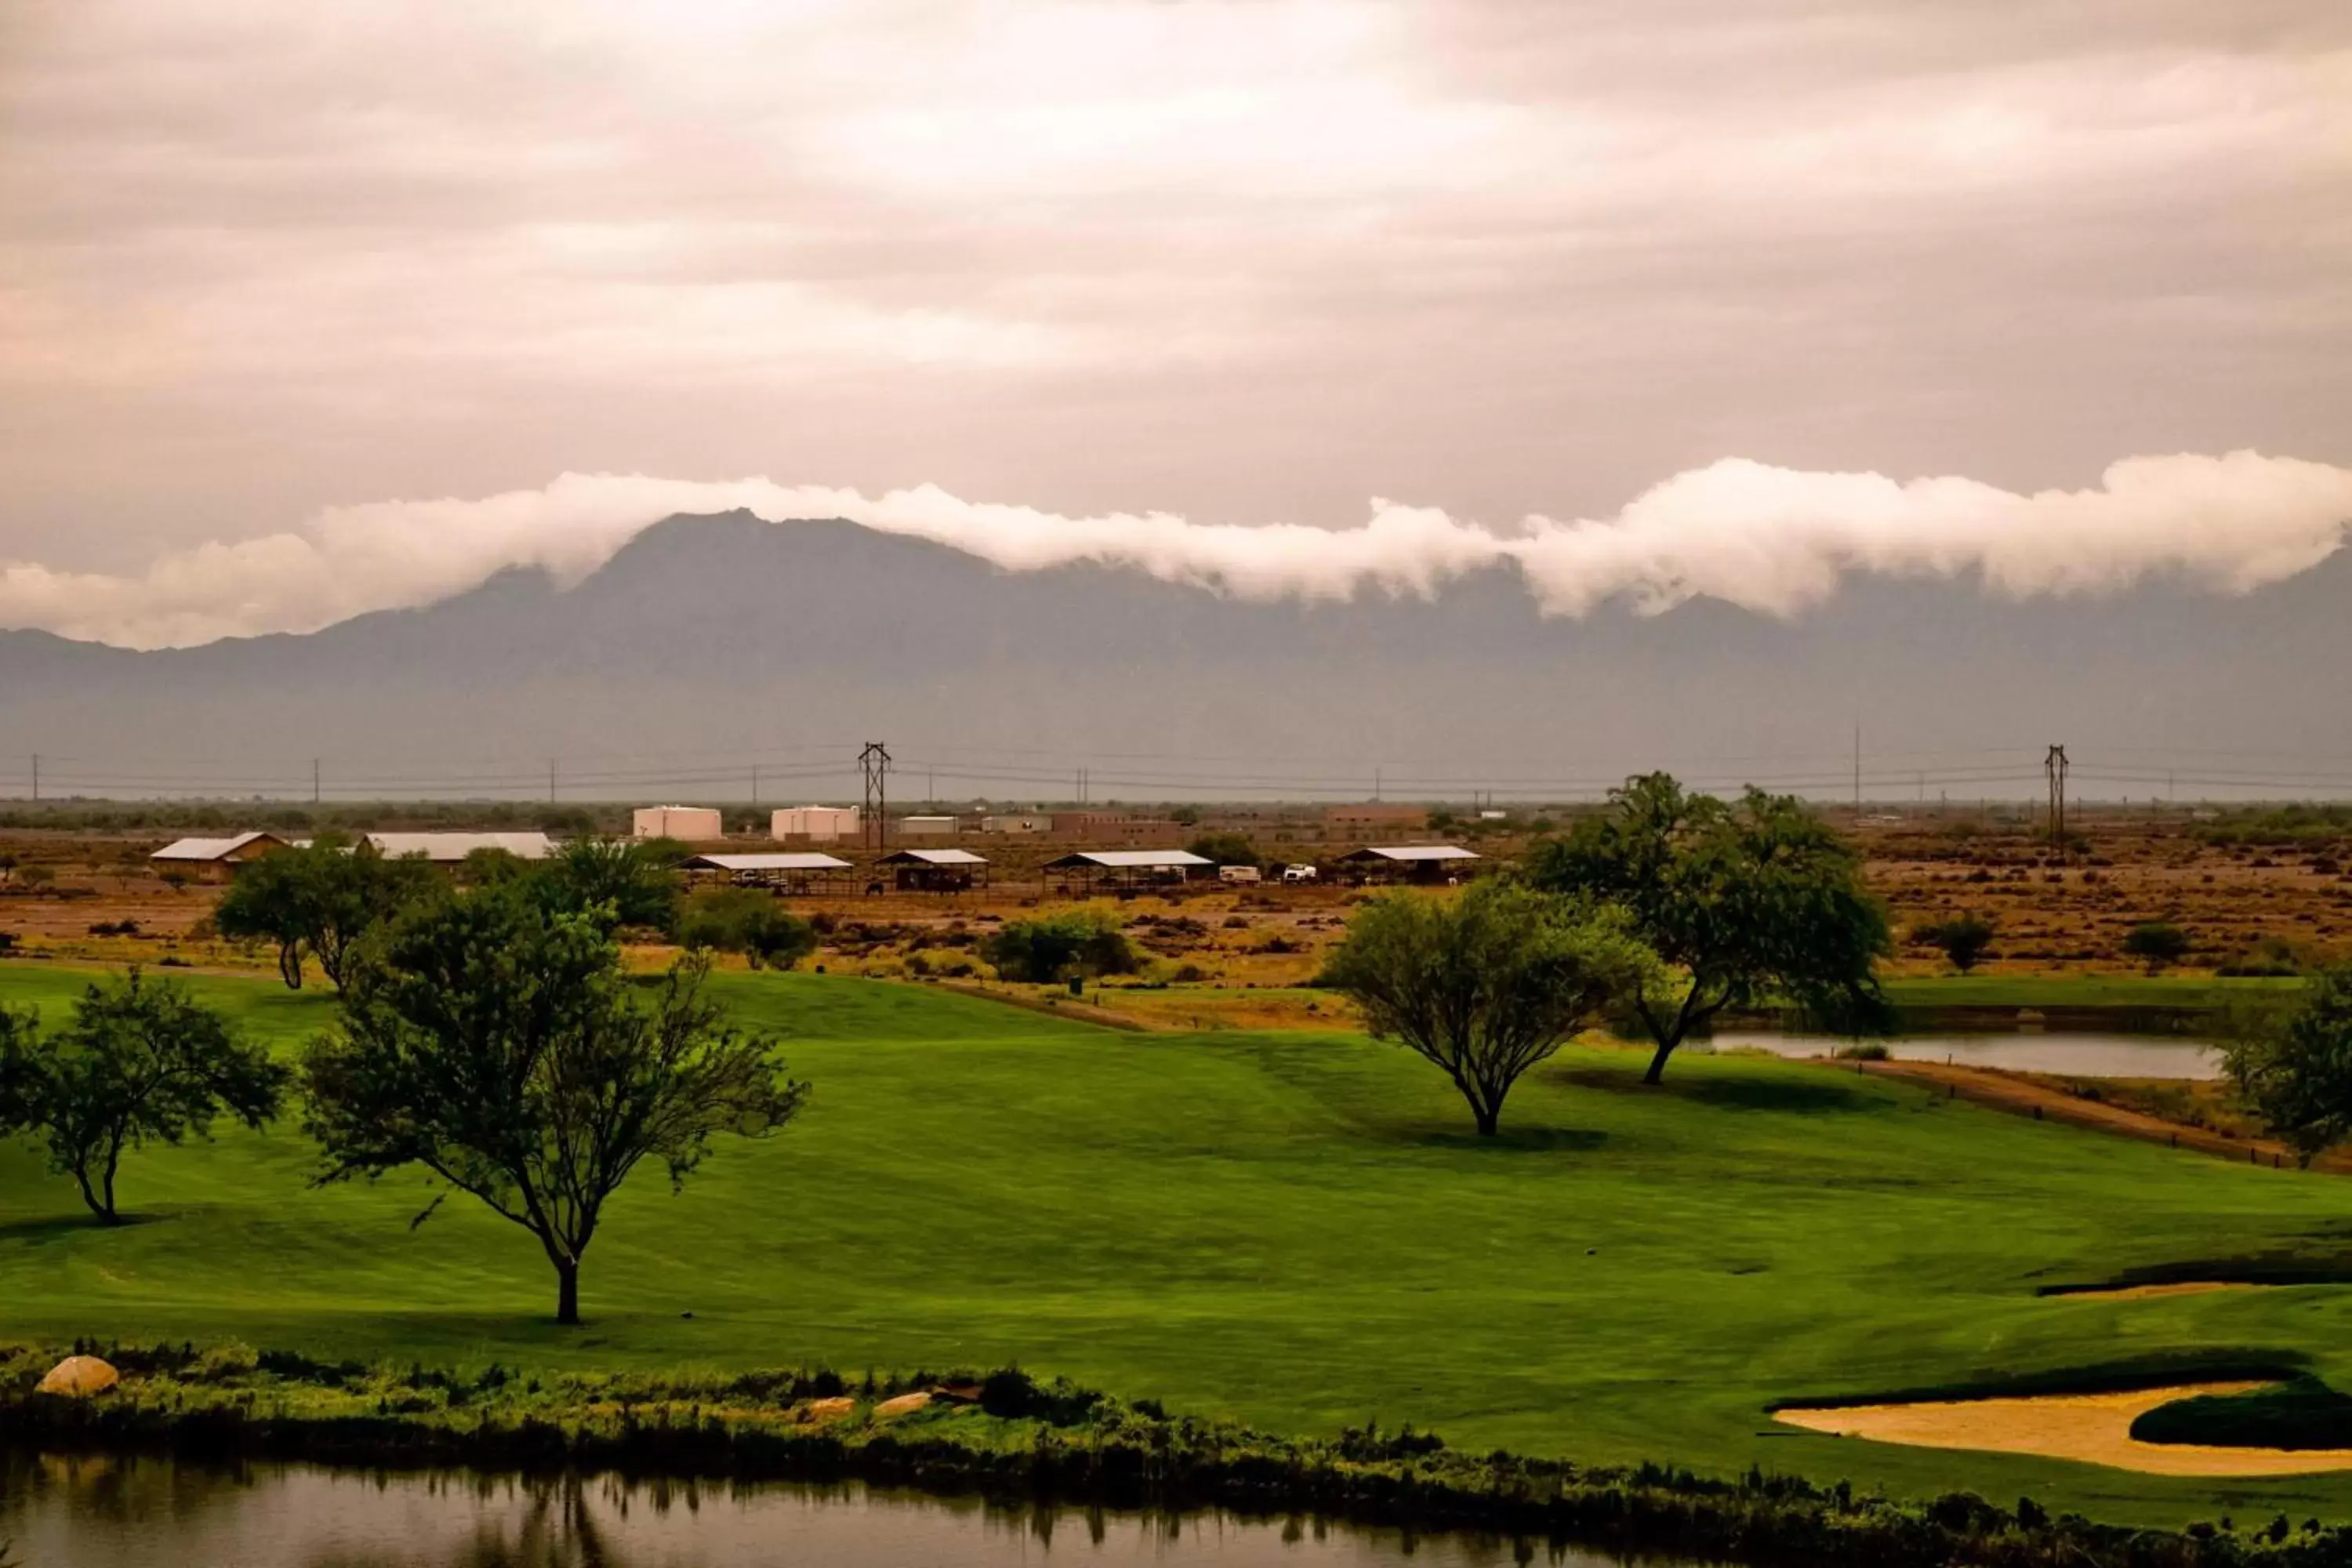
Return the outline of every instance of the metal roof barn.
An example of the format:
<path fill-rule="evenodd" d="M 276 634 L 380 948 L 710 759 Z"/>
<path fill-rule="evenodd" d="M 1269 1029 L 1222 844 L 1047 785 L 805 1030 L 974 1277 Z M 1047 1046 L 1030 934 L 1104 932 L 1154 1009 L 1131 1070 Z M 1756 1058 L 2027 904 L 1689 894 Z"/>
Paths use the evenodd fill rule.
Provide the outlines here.
<path fill-rule="evenodd" d="M 241 858 L 238 852 L 252 849 L 257 854 L 270 847 L 285 847 L 287 842 L 266 831 L 249 831 L 226 837 L 184 837 L 157 849 L 148 858 L 152 861 L 197 862 L 213 863 Z"/>
<path fill-rule="evenodd" d="M 149 859 L 168 868 L 193 866 L 203 868 L 208 880 L 234 875 L 241 867 L 278 849 L 291 847 L 289 841 L 268 832 L 256 830 L 224 837 L 183 837 L 152 853 Z"/>

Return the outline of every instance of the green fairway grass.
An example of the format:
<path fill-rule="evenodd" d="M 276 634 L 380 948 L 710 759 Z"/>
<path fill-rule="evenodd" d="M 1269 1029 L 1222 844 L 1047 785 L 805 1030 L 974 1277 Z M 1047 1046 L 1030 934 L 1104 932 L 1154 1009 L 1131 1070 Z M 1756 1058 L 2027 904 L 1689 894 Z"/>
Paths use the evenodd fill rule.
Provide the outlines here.
<path fill-rule="evenodd" d="M 2168 1352 L 2274 1352 L 2352 1393 L 2352 1285 L 2108 1302 L 2036 1298 L 2036 1289 L 2169 1262 L 2273 1253 L 2352 1258 L 2352 1182 L 2254 1168 L 1981 1110 L 1880 1079 L 1746 1057 L 1678 1057 L 1662 1090 L 1636 1087 L 1645 1052 L 1597 1047 L 1564 1053 L 1513 1095 L 1500 1140 L 1482 1143 L 1450 1086 L 1405 1051 L 1348 1035 L 1145 1034 L 1101 1029 L 919 986 L 812 975 L 728 974 L 713 985 L 744 1021 L 792 1030 L 791 1068 L 815 1086 L 803 1120 L 768 1143 L 726 1142 L 678 1196 L 649 1169 L 624 1191 L 585 1262 L 583 1331 L 552 1326 L 554 1279 L 531 1238 L 459 1196 L 412 1230 L 430 1194 L 418 1178 L 310 1191 L 313 1152 L 295 1125 L 128 1159 L 121 1192 L 139 1224 L 101 1229 L 25 1147 L 0 1151 L 0 1333 L 23 1338 L 222 1339 L 341 1356 L 597 1366 L 1023 1367 L 1279 1431 L 1325 1434 L 1368 1417 L 1437 1429 L 1454 1445 L 1738 1472 L 1751 1464 L 1917 1496 L 1962 1487 L 2124 1521 L 2352 1515 L 2352 1477 L 2185 1482 L 2049 1461 L 1906 1449 L 1772 1428 L 1772 1404 L 2063 1372 Z M 288 1049 L 333 1020 L 331 994 L 202 975 L 187 984 Z M 63 1019 L 82 973 L 0 963 L 0 999 Z"/>

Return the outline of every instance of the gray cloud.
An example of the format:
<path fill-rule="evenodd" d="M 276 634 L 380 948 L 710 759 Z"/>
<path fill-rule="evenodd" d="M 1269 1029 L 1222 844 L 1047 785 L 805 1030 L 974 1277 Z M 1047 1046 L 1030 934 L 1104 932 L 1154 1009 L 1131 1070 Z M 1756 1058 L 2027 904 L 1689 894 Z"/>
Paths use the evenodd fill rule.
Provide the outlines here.
<path fill-rule="evenodd" d="M 370 495 L 498 495 L 566 471 L 818 474 L 877 496 L 926 482 L 1085 518 L 1148 498 L 1199 521 L 1352 523 L 1367 493 L 1440 498 L 1458 515 L 1605 517 L 1649 482 L 1739 451 L 1805 472 L 1967 473 L 2013 494 L 2092 487 L 2114 453 L 2260 449 L 2352 464 L 2352 13 L 2322 0 L 1943 4 L 1938 0 L 1667 0 L 1643 7 L 1540 1 L 987 5 L 880 0 L 779 5 L 574 0 L 467 8 L 289 0 L 21 0 L 0 23 L 0 556 L 94 574 L 77 625 L 222 627 L 218 591 L 190 589 L 188 621 L 111 609 L 97 578 L 149 584 L 149 559 Z M 312 619 L 348 602 L 332 584 L 274 617 Z M 447 576 L 438 556 L 393 575 L 421 592 Z"/>

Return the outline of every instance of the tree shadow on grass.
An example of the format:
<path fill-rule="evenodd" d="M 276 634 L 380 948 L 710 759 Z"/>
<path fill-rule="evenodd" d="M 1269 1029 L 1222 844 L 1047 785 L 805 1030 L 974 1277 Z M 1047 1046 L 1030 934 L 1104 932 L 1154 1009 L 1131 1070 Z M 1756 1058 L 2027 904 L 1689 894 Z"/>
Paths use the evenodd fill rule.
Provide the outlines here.
<path fill-rule="evenodd" d="M 1471 1150 L 1496 1152 L 1588 1152 L 1604 1146 L 1609 1135 L 1599 1131 L 1538 1126 L 1513 1127 L 1507 1119 L 1495 1135 L 1482 1138 L 1473 1127 L 1401 1126 L 1380 1130 L 1379 1135 L 1389 1142 L 1423 1148 Z"/>
<path fill-rule="evenodd" d="M 77 1214 L 0 1224 L 0 1247 L 13 1243 L 29 1246 L 45 1246 L 82 1235 L 103 1235 L 159 1222 L 169 1216 L 146 1214 L 126 1214 L 110 1226 L 92 1215 Z"/>
<path fill-rule="evenodd" d="M 1670 1062 L 1663 1083 L 1653 1086 L 1642 1083 L 1640 1069 L 1584 1067 L 1565 1068 L 1550 1076 L 1555 1082 L 1608 1092 L 1671 1097 L 1690 1102 L 1727 1109 L 1804 1113 L 1825 1111 L 1868 1111 L 1883 1109 L 1885 1101 L 1877 1095 L 1860 1092 L 1828 1074 L 1722 1077 L 1677 1072 Z"/>

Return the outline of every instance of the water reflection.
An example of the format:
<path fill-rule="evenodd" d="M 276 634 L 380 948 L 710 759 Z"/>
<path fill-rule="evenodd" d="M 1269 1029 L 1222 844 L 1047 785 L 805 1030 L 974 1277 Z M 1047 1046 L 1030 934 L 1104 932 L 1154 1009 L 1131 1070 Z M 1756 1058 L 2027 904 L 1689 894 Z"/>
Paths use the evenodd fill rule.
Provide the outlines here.
<path fill-rule="evenodd" d="M 1565 1568 L 1605 1568 L 1616 1560 L 1550 1542 L 1355 1529 L 1306 1517 L 1262 1520 L 1213 1512 L 1151 1514 L 930 1498 L 853 1486 L 625 1481 L 611 1477 L 522 1478 L 456 1472 L 388 1474 L 297 1467 L 204 1468 L 150 1458 L 98 1458 L 10 1454 L 0 1466 L 0 1538 L 13 1537 L 21 1568 L 142 1568 L 157 1563 L 236 1563 L 241 1568 L 751 1568 L 851 1563 L 884 1568 L 1004 1568 L 1008 1564 L 1148 1563 L 1229 1568 L 1317 1568 L 1412 1563 L 1438 1568 L 1545 1563 Z"/>
<path fill-rule="evenodd" d="M 2222 1075 L 2220 1052 L 2210 1045 L 2176 1039 L 2084 1033 L 1922 1036 L 1880 1041 L 1894 1058 L 2008 1070 L 2106 1078 L 2211 1079 Z M 1726 1033 L 1714 1038 L 1716 1050 L 1757 1049 L 1792 1058 L 1829 1057 L 1853 1043 L 1842 1037 L 1779 1033 Z"/>

